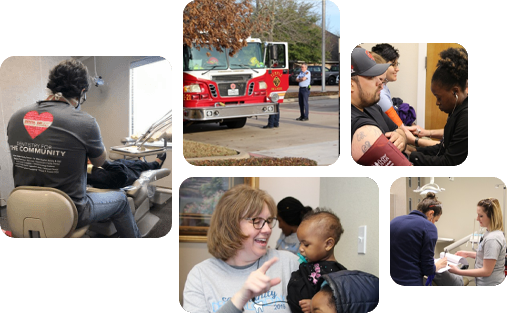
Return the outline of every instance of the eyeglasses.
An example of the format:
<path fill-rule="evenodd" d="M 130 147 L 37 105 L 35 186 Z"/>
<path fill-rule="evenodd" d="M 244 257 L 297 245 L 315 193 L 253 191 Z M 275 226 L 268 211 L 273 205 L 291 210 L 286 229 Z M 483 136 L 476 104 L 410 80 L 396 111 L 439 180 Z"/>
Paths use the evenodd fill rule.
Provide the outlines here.
<path fill-rule="evenodd" d="M 277 219 L 275 217 L 271 217 L 266 220 L 266 219 L 258 217 L 254 218 L 245 218 L 245 220 L 247 220 L 251 221 L 255 229 L 262 229 L 266 223 L 267 222 L 270 229 L 274 228 L 274 227 L 276 224 Z"/>
<path fill-rule="evenodd" d="M 398 62 L 394 62 L 390 64 L 392 65 L 391 66 L 395 67 L 399 67 L 400 63 Z"/>

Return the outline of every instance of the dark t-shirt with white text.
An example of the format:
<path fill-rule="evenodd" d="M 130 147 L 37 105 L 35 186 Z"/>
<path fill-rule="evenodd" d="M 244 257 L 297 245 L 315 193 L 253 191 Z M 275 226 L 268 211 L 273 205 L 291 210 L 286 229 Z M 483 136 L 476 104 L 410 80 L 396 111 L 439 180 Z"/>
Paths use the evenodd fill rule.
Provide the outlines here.
<path fill-rule="evenodd" d="M 79 220 L 86 220 L 89 215 L 89 207 L 86 195 L 86 168 L 87 158 L 98 158 L 104 151 L 99 126 L 93 117 L 63 102 L 51 101 L 43 101 L 20 109 L 11 117 L 7 129 L 8 143 L 13 165 L 14 186 L 42 186 L 56 188 L 66 193 L 75 203 L 80 216 Z"/>

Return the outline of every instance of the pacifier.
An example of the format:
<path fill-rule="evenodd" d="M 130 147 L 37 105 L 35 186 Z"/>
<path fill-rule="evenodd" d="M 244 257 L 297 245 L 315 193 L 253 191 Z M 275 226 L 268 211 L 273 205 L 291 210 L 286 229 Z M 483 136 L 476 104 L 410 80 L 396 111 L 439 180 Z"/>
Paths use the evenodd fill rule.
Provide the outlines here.
<path fill-rule="evenodd" d="M 297 257 L 298 255 L 299 259 L 298 261 L 301 263 L 299 264 L 304 263 L 308 263 L 307 259 L 300 253 L 298 251 Z"/>

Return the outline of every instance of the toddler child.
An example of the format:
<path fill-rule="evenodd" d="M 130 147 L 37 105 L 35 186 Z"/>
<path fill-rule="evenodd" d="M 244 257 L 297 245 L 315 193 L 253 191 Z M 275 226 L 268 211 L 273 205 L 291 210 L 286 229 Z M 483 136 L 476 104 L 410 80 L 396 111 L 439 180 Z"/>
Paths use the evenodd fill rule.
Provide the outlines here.
<path fill-rule="evenodd" d="M 288 284 L 288 292 L 287 301 L 291 309 L 292 313 L 311 313 L 311 299 L 319 290 L 324 280 L 323 275 L 329 273 L 343 270 L 347 270 L 344 266 L 337 262 L 334 256 L 334 248 L 344 231 L 338 217 L 333 212 L 318 208 L 306 214 L 303 219 L 297 230 L 297 236 L 300 242 L 299 254 L 301 263 L 298 270 L 292 273 L 291 278 Z"/>

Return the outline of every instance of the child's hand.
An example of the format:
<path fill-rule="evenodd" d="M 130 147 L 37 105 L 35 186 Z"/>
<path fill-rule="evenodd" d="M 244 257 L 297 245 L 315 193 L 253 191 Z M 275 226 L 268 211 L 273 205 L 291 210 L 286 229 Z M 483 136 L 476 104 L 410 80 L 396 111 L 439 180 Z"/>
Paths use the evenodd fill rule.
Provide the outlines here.
<path fill-rule="evenodd" d="M 304 299 L 299 301 L 299 304 L 301 308 L 304 313 L 311 313 L 311 299 Z"/>

